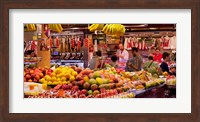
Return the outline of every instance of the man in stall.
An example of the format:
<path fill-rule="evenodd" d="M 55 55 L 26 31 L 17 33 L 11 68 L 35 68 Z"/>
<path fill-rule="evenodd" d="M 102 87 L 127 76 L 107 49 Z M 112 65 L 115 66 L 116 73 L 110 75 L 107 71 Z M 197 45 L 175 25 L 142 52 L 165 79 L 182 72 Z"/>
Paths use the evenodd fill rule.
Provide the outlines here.
<path fill-rule="evenodd" d="M 126 64 L 125 71 L 133 72 L 136 71 L 140 71 L 142 67 L 142 62 L 143 64 L 142 58 L 138 52 L 138 48 L 134 47 L 133 46 L 132 51 L 133 57 L 128 60 Z"/>
<path fill-rule="evenodd" d="M 119 59 L 119 62 L 125 62 L 129 59 L 129 55 L 128 51 L 124 49 L 124 46 L 121 42 L 119 45 L 119 49 L 117 51 L 116 55 Z"/>

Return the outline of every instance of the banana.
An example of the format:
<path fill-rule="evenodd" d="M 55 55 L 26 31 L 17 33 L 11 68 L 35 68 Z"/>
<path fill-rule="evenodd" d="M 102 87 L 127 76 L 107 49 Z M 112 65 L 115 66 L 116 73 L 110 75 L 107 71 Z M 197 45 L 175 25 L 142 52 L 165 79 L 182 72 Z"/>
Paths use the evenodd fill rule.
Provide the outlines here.
<path fill-rule="evenodd" d="M 90 29 L 91 32 L 93 32 L 98 28 L 99 24 L 95 24 L 93 28 Z"/>
<path fill-rule="evenodd" d="M 58 26 L 58 24 L 56 24 L 54 25 L 57 32 L 61 32 L 61 31 Z"/>
<path fill-rule="evenodd" d="M 58 27 L 60 31 L 63 31 L 63 29 L 61 25 L 62 24 L 57 24 Z"/>
<path fill-rule="evenodd" d="M 34 30 L 33 24 L 29 24 L 31 28 L 31 30 Z"/>
<path fill-rule="evenodd" d="M 35 24 L 31 24 L 33 28 L 33 30 L 36 30 Z"/>
<path fill-rule="evenodd" d="M 102 31 L 105 32 L 108 26 L 108 24 L 107 24 L 103 27 Z"/>
<path fill-rule="evenodd" d="M 27 25 L 26 23 L 27 30 L 31 30 L 28 23 Z"/>
<path fill-rule="evenodd" d="M 95 26 L 95 24 L 93 24 L 87 28 L 89 29 L 89 30 Z"/>

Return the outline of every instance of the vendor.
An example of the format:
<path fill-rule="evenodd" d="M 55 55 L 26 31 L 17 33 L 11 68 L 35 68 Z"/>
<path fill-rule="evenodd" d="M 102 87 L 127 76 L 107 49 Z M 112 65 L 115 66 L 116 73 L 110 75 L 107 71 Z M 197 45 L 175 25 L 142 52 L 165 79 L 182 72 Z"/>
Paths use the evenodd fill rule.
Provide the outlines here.
<path fill-rule="evenodd" d="M 159 62 L 159 63 L 163 61 L 161 60 L 162 58 L 162 54 L 160 53 L 160 49 L 158 47 L 155 51 L 154 55 L 153 53 L 154 57 L 154 61 Z"/>
<path fill-rule="evenodd" d="M 142 61 L 143 63 L 142 58 L 138 52 L 138 48 L 134 47 L 133 46 L 132 51 L 133 57 L 128 60 L 126 64 L 125 70 L 131 72 L 136 71 L 140 71 L 142 67 Z"/>
<path fill-rule="evenodd" d="M 119 59 L 119 62 L 125 62 L 129 59 L 129 55 L 128 51 L 124 49 L 124 46 L 121 42 L 119 45 L 119 49 L 117 51 L 116 55 Z"/>

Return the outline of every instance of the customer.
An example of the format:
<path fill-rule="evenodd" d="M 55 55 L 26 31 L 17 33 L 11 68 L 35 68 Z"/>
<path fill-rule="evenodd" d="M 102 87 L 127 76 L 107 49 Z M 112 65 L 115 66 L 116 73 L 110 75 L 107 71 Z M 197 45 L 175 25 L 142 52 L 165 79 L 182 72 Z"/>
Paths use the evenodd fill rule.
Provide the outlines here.
<path fill-rule="evenodd" d="M 112 62 L 109 64 L 113 67 L 118 68 L 118 57 L 115 55 L 114 54 L 111 58 Z"/>
<path fill-rule="evenodd" d="M 89 63 L 89 68 L 91 69 L 102 68 L 104 63 L 104 62 L 101 58 L 102 54 L 100 50 L 99 50 L 95 52 L 94 51 L 93 56 Z"/>
<path fill-rule="evenodd" d="M 168 74 L 176 76 L 176 65 L 174 64 L 173 63 L 170 67 L 170 73 Z"/>
<path fill-rule="evenodd" d="M 160 67 L 162 70 L 162 72 L 167 72 L 169 75 L 169 70 L 167 62 L 170 60 L 170 54 L 168 52 L 164 52 L 162 55 L 163 61 L 160 66 Z"/>
<path fill-rule="evenodd" d="M 120 62 L 126 61 L 125 62 L 128 60 L 129 56 L 129 55 L 128 51 L 124 49 L 124 46 L 121 42 L 119 45 L 119 49 L 117 50 L 117 54 L 116 54 L 119 59 L 119 63 Z"/>
<path fill-rule="evenodd" d="M 159 67 L 158 63 L 154 61 L 153 56 L 154 55 L 149 55 L 148 57 L 148 61 L 144 63 L 143 69 L 149 72 L 153 75 L 156 73 L 158 73 L 158 69 Z"/>
<path fill-rule="evenodd" d="M 133 57 L 127 61 L 126 65 L 125 70 L 130 72 L 137 71 L 141 70 L 142 66 L 142 58 L 138 52 L 138 48 L 134 47 L 133 46 L 132 51 Z"/>

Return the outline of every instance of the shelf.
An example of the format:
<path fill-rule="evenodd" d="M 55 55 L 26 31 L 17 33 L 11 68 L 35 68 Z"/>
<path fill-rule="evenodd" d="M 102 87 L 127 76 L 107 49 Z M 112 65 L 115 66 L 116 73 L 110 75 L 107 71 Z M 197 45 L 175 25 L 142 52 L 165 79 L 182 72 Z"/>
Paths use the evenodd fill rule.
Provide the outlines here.
<path fill-rule="evenodd" d="M 109 44 L 108 42 L 108 45 L 120 45 L 118 43 L 114 44 L 115 43 L 111 43 Z"/>

